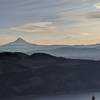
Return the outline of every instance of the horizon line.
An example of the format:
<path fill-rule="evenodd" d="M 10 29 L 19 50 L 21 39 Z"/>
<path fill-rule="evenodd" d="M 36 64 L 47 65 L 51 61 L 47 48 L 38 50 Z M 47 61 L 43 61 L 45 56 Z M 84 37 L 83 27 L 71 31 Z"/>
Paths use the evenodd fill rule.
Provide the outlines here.
<path fill-rule="evenodd" d="M 48 46 L 52 45 L 56 45 L 60 46 L 58 45 L 71 46 L 83 46 L 96 45 L 100 45 L 100 43 L 92 43 L 84 44 L 86 43 L 80 44 L 43 44 L 39 43 L 31 42 L 27 40 L 22 37 L 20 37 L 16 38 L 13 42 L 13 40 L 9 42 L 1 44 L 0 42 L 0 46 L 8 45 L 9 44 L 15 42 L 20 39 L 21 40 L 22 40 L 30 44 L 37 45 L 43 45 Z"/>

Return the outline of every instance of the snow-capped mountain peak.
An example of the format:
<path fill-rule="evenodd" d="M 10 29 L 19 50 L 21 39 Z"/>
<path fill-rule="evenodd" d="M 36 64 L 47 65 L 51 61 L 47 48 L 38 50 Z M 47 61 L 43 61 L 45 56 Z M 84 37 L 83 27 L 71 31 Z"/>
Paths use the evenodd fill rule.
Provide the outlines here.
<path fill-rule="evenodd" d="M 13 42 L 9 43 L 12 44 L 16 45 L 14 44 L 20 45 L 22 44 L 25 45 L 23 44 L 28 45 L 30 44 L 33 45 L 33 44 L 28 42 L 25 40 L 21 38 L 19 38 Z"/>

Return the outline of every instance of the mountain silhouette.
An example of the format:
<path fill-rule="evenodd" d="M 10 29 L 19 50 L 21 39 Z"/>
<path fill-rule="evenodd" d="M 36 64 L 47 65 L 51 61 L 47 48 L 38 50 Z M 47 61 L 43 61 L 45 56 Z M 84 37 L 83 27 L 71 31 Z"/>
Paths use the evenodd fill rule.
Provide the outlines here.
<path fill-rule="evenodd" d="M 12 45 L 16 45 L 14 46 L 18 45 L 20 46 L 21 45 L 36 45 L 31 43 L 30 43 L 25 40 L 24 39 L 19 37 L 19 38 L 14 41 L 9 43 L 3 46 Z"/>
<path fill-rule="evenodd" d="M 21 38 L 20 38 L 16 39 L 16 40 L 5 45 L 0 46 L 0 52 L 20 52 L 30 55 L 34 53 L 48 53 L 48 54 L 60 57 L 62 57 L 76 59 L 87 59 L 96 60 L 100 60 L 100 44 L 88 45 L 71 45 L 73 46 L 69 45 L 70 46 L 66 45 L 42 45 L 29 43 L 29 42 Z"/>
<path fill-rule="evenodd" d="M 4 45 L 0 46 L 0 52 L 18 52 L 27 53 L 28 51 L 33 50 L 33 51 L 38 49 L 39 48 L 41 47 L 35 44 L 30 43 L 25 40 L 21 38 L 18 38 L 18 39 L 14 41 Z"/>
<path fill-rule="evenodd" d="M 100 91 L 100 87 L 99 83 L 100 79 L 100 61 L 87 60 L 71 59 L 67 59 L 60 57 L 53 56 L 48 54 L 40 53 L 33 54 L 31 55 L 27 55 L 23 53 L 17 52 L 14 53 L 10 52 L 3 52 L 5 53 L 0 53 L 0 98 L 8 98 L 18 96 L 38 95 L 53 95 L 65 94 L 73 92 L 85 92 L 91 91 L 95 92 Z"/>
<path fill-rule="evenodd" d="M 13 42 L 14 44 L 14 42 L 17 43 L 21 43 L 32 44 L 28 42 L 21 38 L 19 38 Z"/>
<path fill-rule="evenodd" d="M 32 53 L 37 53 L 40 52 L 44 51 L 49 49 L 56 48 L 56 46 L 48 45 L 39 45 L 28 42 L 25 40 L 21 38 L 19 38 L 14 41 L 4 45 L 0 46 L 0 52 L 20 52 L 28 54 L 30 54 L 32 50 Z M 57 47 L 58 47 L 58 46 L 57 45 Z"/>

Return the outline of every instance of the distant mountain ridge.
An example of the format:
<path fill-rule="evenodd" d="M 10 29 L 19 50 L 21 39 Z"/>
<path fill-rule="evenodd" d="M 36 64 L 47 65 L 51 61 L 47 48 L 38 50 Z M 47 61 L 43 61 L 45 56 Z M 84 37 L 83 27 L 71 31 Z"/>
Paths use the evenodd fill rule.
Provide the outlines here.
<path fill-rule="evenodd" d="M 28 54 L 36 53 L 38 52 L 36 51 L 39 51 L 42 50 L 40 51 L 45 50 L 54 49 L 60 46 L 56 45 L 43 45 L 33 44 L 28 42 L 21 38 L 18 38 L 18 39 L 14 41 L 7 44 L 3 45 L 0 46 L 0 52 L 20 52 Z M 32 53 L 31 52 L 32 50 Z"/>
<path fill-rule="evenodd" d="M 55 56 L 68 58 L 81 59 L 87 59 L 96 60 L 100 60 L 100 44 L 90 45 L 72 45 L 74 46 L 68 45 L 43 45 L 33 44 L 28 42 L 21 38 L 19 38 L 15 41 L 2 46 L 0 46 L 0 52 L 20 52 L 25 53 L 30 55 L 34 53 L 47 53 Z"/>
<path fill-rule="evenodd" d="M 17 43 L 15 44 L 19 43 L 28 44 L 32 44 L 28 42 L 21 38 L 19 38 L 15 41 L 11 43 Z"/>
<path fill-rule="evenodd" d="M 19 38 L 13 42 L 11 42 L 7 44 L 0 46 L 0 51 L 3 52 L 20 52 L 27 53 L 27 51 L 34 50 L 35 50 L 40 47 L 41 46 L 39 46 L 35 44 L 30 43 L 21 38 Z"/>

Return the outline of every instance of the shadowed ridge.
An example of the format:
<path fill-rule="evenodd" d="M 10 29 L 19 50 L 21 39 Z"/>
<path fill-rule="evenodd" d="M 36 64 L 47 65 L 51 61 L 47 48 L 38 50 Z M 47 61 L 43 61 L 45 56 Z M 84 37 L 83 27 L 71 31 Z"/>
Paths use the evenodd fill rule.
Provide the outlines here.
<path fill-rule="evenodd" d="M 55 56 L 44 53 L 36 53 L 31 55 L 30 54 L 30 58 L 35 59 L 41 59 L 41 60 L 45 59 L 49 59 L 58 58 Z"/>
<path fill-rule="evenodd" d="M 66 58 L 62 57 L 58 57 L 45 53 L 35 53 L 31 55 L 28 55 L 24 53 L 20 52 L 1 52 L 0 54 L 0 58 L 7 58 L 9 61 L 9 58 L 33 58 L 31 59 L 35 58 L 33 59 L 39 59 L 44 60 L 42 59 L 46 60 L 44 59 L 51 59 L 49 58 L 53 59 L 65 61 L 83 61 L 81 62 L 85 61 L 83 62 L 87 61 L 94 62 L 99 62 L 94 60 L 78 59 Z"/>
<path fill-rule="evenodd" d="M 41 59 L 45 59 L 52 58 L 50 59 L 57 58 L 57 57 L 49 54 L 43 53 L 35 53 L 31 55 L 28 55 L 24 53 L 18 52 L 3 52 L 1 53 L 0 54 L 0 58 L 4 57 L 5 58 L 12 58 L 10 57 L 14 58 L 13 57 L 19 58 L 18 57 L 24 58 L 25 57 L 36 58 Z"/>
<path fill-rule="evenodd" d="M 4 52 L 0 53 L 0 59 L 4 59 L 2 58 L 7 59 L 9 60 L 10 58 L 14 59 L 15 57 L 15 59 L 24 58 L 28 56 L 28 55 L 23 53 L 17 52 Z"/>
<path fill-rule="evenodd" d="M 93 92 L 100 91 L 100 61 L 85 60 L 73 59 L 66 59 L 61 57 L 57 57 L 47 54 L 41 53 L 37 53 L 30 55 L 31 56 L 22 53 L 16 52 L 13 53 L 9 52 L 3 52 L 5 53 L 0 53 L 0 99 L 3 98 L 7 98 L 11 99 L 9 97 L 19 96 L 38 95 L 36 96 L 45 95 L 54 95 L 61 94 L 74 93 L 78 92 L 78 93 L 87 91 L 86 92 L 90 91 Z M 4 58 L 4 59 L 1 58 L 5 57 Z"/>

